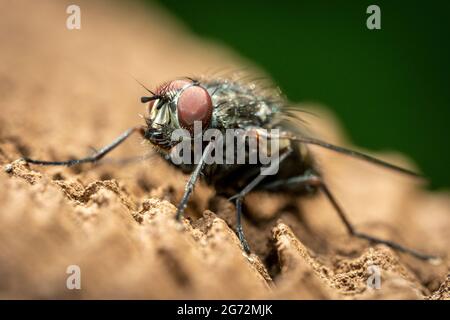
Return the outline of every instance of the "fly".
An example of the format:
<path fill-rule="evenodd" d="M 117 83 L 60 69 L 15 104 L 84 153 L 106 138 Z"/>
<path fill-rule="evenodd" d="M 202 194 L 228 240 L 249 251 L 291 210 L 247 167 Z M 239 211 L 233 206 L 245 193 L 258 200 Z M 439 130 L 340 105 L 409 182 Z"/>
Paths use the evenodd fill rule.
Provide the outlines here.
<path fill-rule="evenodd" d="M 314 145 L 356 158 L 414 177 L 421 176 L 416 173 L 356 151 L 334 145 L 307 135 L 297 121 L 293 121 L 294 116 L 288 102 L 278 91 L 242 81 L 223 78 L 180 78 L 166 83 L 152 91 L 143 86 L 150 95 L 141 98 L 141 102 L 147 105 L 147 114 L 144 118 L 146 124 L 128 129 L 111 143 L 88 157 L 63 161 L 47 161 L 24 158 L 27 163 L 39 165 L 67 166 L 98 161 L 118 146 L 134 133 L 138 133 L 159 150 L 159 154 L 168 162 L 184 172 L 190 174 L 182 199 L 177 208 L 176 219 L 181 219 L 195 184 L 201 175 L 219 193 L 227 195 L 230 200 L 235 202 L 237 227 L 236 232 L 246 253 L 250 252 L 241 223 L 243 201 L 248 194 L 254 191 L 263 190 L 270 192 L 281 192 L 297 196 L 322 192 L 332 205 L 350 235 L 359 238 L 385 245 L 423 260 L 431 260 L 436 258 L 386 239 L 382 239 L 356 230 L 324 180 L 321 173 L 308 146 Z M 224 134 L 228 129 L 238 129 L 259 138 L 279 139 L 279 157 L 275 160 L 279 169 L 275 175 L 261 175 L 261 164 L 241 164 L 207 163 L 207 155 L 213 147 L 213 141 L 201 144 L 201 155 L 196 163 L 175 163 L 169 153 L 181 142 L 171 138 L 175 130 L 184 129 L 193 139 L 195 123 L 200 123 L 203 129 L 214 129 Z M 273 129 L 277 129 L 278 134 L 266 133 Z"/>

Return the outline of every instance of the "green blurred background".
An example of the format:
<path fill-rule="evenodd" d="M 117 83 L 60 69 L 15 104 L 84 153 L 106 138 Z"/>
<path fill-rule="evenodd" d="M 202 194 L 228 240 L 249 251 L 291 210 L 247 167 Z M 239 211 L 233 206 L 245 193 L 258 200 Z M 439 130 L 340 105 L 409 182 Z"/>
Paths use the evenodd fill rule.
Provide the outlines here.
<path fill-rule="evenodd" d="M 372 150 L 397 150 L 413 158 L 431 181 L 431 188 L 448 188 L 450 179 L 450 153 L 448 149 L 450 104 L 449 80 L 450 70 L 449 58 L 450 2 L 424 1 L 273 1 L 254 0 L 230 1 L 198 0 L 194 1 L 160 0 L 159 3 L 173 13 L 198 35 L 224 43 L 266 70 L 292 101 L 299 102 L 313 101 L 322 103 L 333 109 L 342 122 L 354 143 Z M 381 8 L 381 30 L 368 30 L 366 26 L 366 8 L 373 3 Z"/>

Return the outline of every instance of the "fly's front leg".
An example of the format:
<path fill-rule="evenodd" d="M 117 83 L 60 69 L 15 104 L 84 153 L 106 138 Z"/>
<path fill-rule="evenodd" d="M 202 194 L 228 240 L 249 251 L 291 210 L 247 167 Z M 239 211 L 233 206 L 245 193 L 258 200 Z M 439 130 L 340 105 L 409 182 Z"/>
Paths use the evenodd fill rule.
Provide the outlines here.
<path fill-rule="evenodd" d="M 122 134 L 118 137 L 111 143 L 107 145 L 101 149 L 97 151 L 91 156 L 83 158 L 77 159 L 73 159 L 62 161 L 51 161 L 39 160 L 27 158 L 21 158 L 28 163 L 39 165 L 48 166 L 72 166 L 77 164 L 86 163 L 90 163 L 98 161 L 110 152 L 121 144 L 135 132 L 139 132 L 143 137 L 145 128 L 141 127 L 134 127 L 129 129 Z"/>
<path fill-rule="evenodd" d="M 206 147 L 203 152 L 202 156 L 194 171 L 191 175 L 185 187 L 184 195 L 177 208 L 176 217 L 177 220 L 180 220 L 183 215 L 184 211 L 186 207 L 190 196 L 194 188 L 195 184 L 198 179 L 205 164 L 206 158 L 210 156 L 210 152 L 214 144 L 212 141 Z"/>
<path fill-rule="evenodd" d="M 228 199 L 236 201 L 236 232 L 241 243 L 244 249 L 248 253 L 250 253 L 250 248 L 246 239 L 243 231 L 241 219 L 242 215 L 242 204 L 245 196 L 261 183 L 266 176 L 260 173 L 257 177 L 252 180 L 241 192 Z M 286 159 L 293 151 L 289 148 L 278 157 L 270 166 L 279 166 L 282 161 Z"/>
<path fill-rule="evenodd" d="M 422 253 L 399 244 L 393 241 L 383 239 L 364 233 L 358 232 L 351 223 L 344 211 L 328 188 L 321 177 L 317 175 L 314 172 L 310 171 L 303 175 L 281 180 L 275 181 L 263 186 L 264 189 L 271 190 L 275 190 L 281 186 L 285 187 L 289 186 L 294 187 L 308 187 L 317 188 L 321 190 L 330 202 L 345 226 L 349 234 L 353 236 L 367 240 L 374 243 L 378 243 L 386 245 L 394 249 L 411 255 L 422 260 L 434 260 L 436 257 Z"/>

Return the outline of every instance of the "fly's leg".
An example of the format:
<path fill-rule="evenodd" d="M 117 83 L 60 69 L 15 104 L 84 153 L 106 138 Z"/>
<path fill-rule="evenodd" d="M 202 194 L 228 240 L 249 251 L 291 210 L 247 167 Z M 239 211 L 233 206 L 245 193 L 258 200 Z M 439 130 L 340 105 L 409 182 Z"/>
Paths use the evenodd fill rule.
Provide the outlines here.
<path fill-rule="evenodd" d="M 438 258 L 425 254 L 399 244 L 393 241 L 383 239 L 364 233 L 358 232 L 352 225 L 344 211 L 322 179 L 322 178 L 311 172 L 308 172 L 304 175 L 282 180 L 275 181 L 262 187 L 265 189 L 273 190 L 280 186 L 301 186 L 317 188 L 321 190 L 330 202 L 344 224 L 349 234 L 353 236 L 367 240 L 374 243 L 378 243 L 386 245 L 394 249 L 411 255 L 422 260 L 433 260 Z"/>
<path fill-rule="evenodd" d="M 143 137 L 144 133 L 144 127 L 134 127 L 129 129 L 122 134 L 118 137 L 111 143 L 107 145 L 101 149 L 97 151 L 91 156 L 83 158 L 77 159 L 72 159 L 64 161 L 49 161 L 39 160 L 27 158 L 21 158 L 28 163 L 39 165 L 48 166 L 71 166 L 83 163 L 90 163 L 98 161 L 122 143 L 134 133 L 139 132 Z"/>
<path fill-rule="evenodd" d="M 243 195 L 237 198 L 236 199 L 236 231 L 241 244 L 246 253 L 249 254 L 251 250 L 245 237 L 244 232 L 242 226 L 241 218 L 242 214 L 242 204 L 244 197 Z"/>
<path fill-rule="evenodd" d="M 367 240 L 374 243 L 378 243 L 386 245 L 394 249 L 411 255 L 419 259 L 429 261 L 438 259 L 437 257 L 419 252 L 411 248 L 404 246 L 393 241 L 382 239 L 365 233 L 359 232 L 354 228 L 346 216 L 342 208 L 337 201 L 324 182 L 322 181 L 319 187 L 326 196 L 333 206 L 338 214 L 345 225 L 349 233 L 354 236 L 360 238 Z"/>
<path fill-rule="evenodd" d="M 241 219 L 242 215 L 242 204 L 245 196 L 261 183 L 266 176 L 260 173 L 257 177 L 252 180 L 248 185 L 237 194 L 228 199 L 236 201 L 236 232 L 241 243 L 246 253 L 250 253 L 250 248 L 246 239 L 243 231 Z M 288 149 L 278 157 L 272 164 L 272 166 L 277 166 L 292 153 L 292 149 Z"/>
<path fill-rule="evenodd" d="M 205 164 L 205 160 L 210 156 L 210 152 L 214 144 L 212 141 L 206 147 L 203 152 L 202 156 L 199 161 L 194 171 L 191 175 L 185 187 L 184 195 L 177 208 L 176 217 L 177 220 L 180 220 L 183 215 L 184 211 L 186 207 L 190 196 L 194 188 L 195 184 L 198 179 Z"/>

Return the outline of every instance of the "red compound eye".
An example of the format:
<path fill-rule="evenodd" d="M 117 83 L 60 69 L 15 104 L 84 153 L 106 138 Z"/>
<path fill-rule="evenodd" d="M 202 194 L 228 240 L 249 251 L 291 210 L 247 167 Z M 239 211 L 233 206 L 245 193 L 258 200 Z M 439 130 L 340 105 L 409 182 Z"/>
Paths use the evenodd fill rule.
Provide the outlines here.
<path fill-rule="evenodd" d="M 177 107 L 178 117 L 179 122 L 181 126 L 190 130 L 193 130 L 195 120 L 196 121 L 202 121 L 202 127 L 204 128 L 208 126 L 211 118 L 212 112 L 212 103 L 211 98 L 207 90 L 199 86 L 191 86 L 183 91 L 178 99 Z"/>
<path fill-rule="evenodd" d="M 176 80 L 168 82 L 167 82 L 160 86 L 155 90 L 155 94 L 158 95 L 163 95 L 167 93 L 168 92 L 181 90 L 184 86 L 191 84 L 191 82 L 187 80 Z M 153 100 L 149 102 L 148 109 L 149 113 L 151 112 L 156 100 Z"/>
<path fill-rule="evenodd" d="M 176 91 L 180 90 L 184 87 L 192 83 L 193 82 L 186 80 L 180 79 L 178 80 L 174 80 L 165 85 L 158 89 L 158 93 L 160 93 L 160 91 L 172 91 L 172 90 Z"/>

